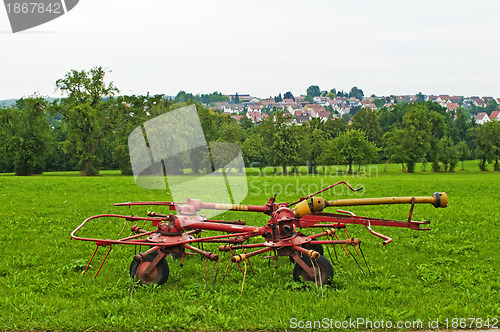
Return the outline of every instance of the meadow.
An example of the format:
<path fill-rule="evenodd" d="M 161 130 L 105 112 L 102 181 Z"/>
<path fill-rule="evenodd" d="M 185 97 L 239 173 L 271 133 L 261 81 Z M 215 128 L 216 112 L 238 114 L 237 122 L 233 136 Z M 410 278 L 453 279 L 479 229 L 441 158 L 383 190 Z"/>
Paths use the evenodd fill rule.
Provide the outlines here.
<path fill-rule="evenodd" d="M 262 205 L 276 192 L 278 201 L 292 201 L 323 186 L 344 180 L 364 190 L 356 194 L 341 190 L 327 192 L 322 196 L 328 199 L 363 197 L 430 195 L 437 191 L 448 192 L 449 206 L 443 209 L 427 205 L 416 205 L 413 220 L 431 219 L 431 232 L 418 232 L 407 229 L 373 227 L 377 231 L 393 238 L 393 242 L 385 246 L 362 226 L 347 226 L 351 236 L 360 238 L 371 272 L 366 277 L 351 257 L 347 258 L 339 246 L 327 256 L 334 268 L 333 285 L 323 287 L 323 295 L 314 287 L 294 282 L 292 276 L 293 266 L 286 257 L 280 258 L 276 269 L 264 258 L 251 259 L 256 273 L 247 272 L 243 292 L 240 297 L 243 275 L 235 265 L 230 266 L 226 279 L 221 279 L 230 257 L 222 255 L 218 277 L 212 285 L 212 262 L 207 263 L 207 282 L 204 276 L 204 261 L 197 256 L 187 257 L 182 268 L 178 260 L 169 257 L 170 277 L 163 286 L 136 286 L 131 295 L 128 271 L 135 249 L 131 246 L 114 248 L 98 277 L 93 277 L 106 251 L 101 248 L 86 277 L 82 273 L 95 247 L 92 243 L 70 240 L 70 233 L 88 216 L 105 213 L 144 215 L 147 207 L 126 208 L 112 206 L 115 202 L 157 200 L 168 201 L 170 197 L 165 192 L 142 189 L 136 186 L 133 178 L 109 171 L 97 177 L 80 177 L 76 172 L 46 173 L 42 176 L 16 177 L 10 174 L 0 174 L 0 241 L 2 252 L 0 263 L 0 330 L 298 330 L 298 322 L 316 321 L 343 322 L 353 320 L 421 322 L 426 329 L 429 322 L 438 320 L 440 329 L 451 328 L 452 320 L 458 318 L 474 318 L 500 326 L 500 172 L 480 172 L 474 160 L 466 163 L 466 170 L 449 173 L 418 172 L 413 174 L 402 174 L 399 165 L 389 165 L 385 173 L 383 165 L 376 165 L 361 175 L 328 174 L 278 175 L 263 174 L 256 170 L 248 172 L 249 194 L 243 203 Z M 358 215 L 399 220 L 408 219 L 409 206 L 372 206 L 349 209 Z M 263 225 L 268 221 L 264 214 L 227 212 L 219 218 L 244 219 L 251 225 Z M 124 224 L 103 222 L 93 230 L 102 237 L 118 233 Z M 168 213 L 167 209 L 157 208 L 156 212 Z M 358 261 L 367 273 L 362 257 Z M 405 329 L 419 330 L 419 324 Z M 369 329 L 363 325 L 356 329 Z"/>

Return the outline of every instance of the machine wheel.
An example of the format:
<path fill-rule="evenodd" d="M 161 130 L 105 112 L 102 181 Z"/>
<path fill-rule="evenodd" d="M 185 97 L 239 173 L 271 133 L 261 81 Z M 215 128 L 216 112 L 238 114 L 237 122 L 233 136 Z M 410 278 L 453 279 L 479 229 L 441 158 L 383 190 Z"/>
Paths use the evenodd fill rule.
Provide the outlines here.
<path fill-rule="evenodd" d="M 132 260 L 130 267 L 130 275 L 132 278 L 137 277 L 139 280 L 140 284 L 149 284 L 154 283 L 160 285 L 164 284 L 167 280 L 169 275 L 169 268 L 168 264 L 164 258 L 160 260 L 155 268 L 154 268 L 149 275 L 145 275 L 144 272 L 154 259 L 157 255 L 157 252 L 147 255 L 141 262 L 139 262 Z"/>
<path fill-rule="evenodd" d="M 330 279 L 334 274 L 332 265 L 324 256 L 320 256 L 314 260 L 314 263 L 317 283 L 321 282 L 324 286 L 330 284 Z M 315 282 L 315 278 L 310 276 L 300 265 L 296 263 L 294 267 L 293 273 L 293 277 L 295 281 L 304 282 Z M 307 255 L 302 258 L 308 266 L 313 267 L 311 260 Z M 318 266 L 319 268 L 319 274 L 318 271 Z"/>
<path fill-rule="evenodd" d="M 320 244 L 310 244 L 308 243 L 301 246 L 306 249 L 311 250 L 311 249 L 317 251 L 322 257 L 324 253 L 324 251 L 323 246 Z M 295 260 L 291 257 L 289 257 L 291 263 L 295 263 Z"/>

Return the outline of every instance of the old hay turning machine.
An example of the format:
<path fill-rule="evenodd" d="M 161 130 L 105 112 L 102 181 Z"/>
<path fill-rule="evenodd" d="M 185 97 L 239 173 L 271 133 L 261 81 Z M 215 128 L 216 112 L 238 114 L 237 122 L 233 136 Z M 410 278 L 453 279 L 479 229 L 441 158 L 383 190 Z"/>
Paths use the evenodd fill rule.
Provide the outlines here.
<path fill-rule="evenodd" d="M 287 256 L 294 261 L 293 278 L 297 281 L 310 281 L 319 285 L 328 284 L 333 275 L 333 268 L 328 259 L 323 256 L 323 245 L 341 246 L 348 256 L 350 252 L 349 246 L 362 253 L 360 239 L 349 237 L 346 228 L 348 224 L 365 226 L 371 234 L 383 239 L 383 245 L 390 243 L 392 239 L 373 230 L 371 226 L 397 227 L 415 230 L 430 230 L 419 226 L 429 224 L 431 221 L 412 221 L 412 215 L 415 204 L 430 204 L 437 208 L 447 206 L 447 193 L 437 193 L 427 197 L 397 197 L 326 200 L 316 195 L 329 189 L 342 184 L 354 192 L 362 188 L 353 189 L 346 181 L 341 181 L 291 203 L 278 203 L 275 196 L 270 198 L 265 205 L 240 205 L 209 203 L 189 198 L 184 202 L 131 202 L 114 204 L 118 206 L 166 206 L 172 213 L 162 214 L 149 211 L 145 217 L 109 214 L 96 215 L 88 218 L 71 233 L 72 239 L 95 242 L 96 248 L 85 270 L 85 274 L 99 247 L 108 247 L 107 252 L 95 275 L 96 277 L 113 247 L 126 245 L 141 246 L 149 249 L 134 255 L 129 270 L 131 277 L 136 278 L 143 284 L 165 284 L 169 275 L 169 267 L 165 258 L 170 255 L 180 259 L 181 267 L 188 254 L 200 255 L 215 263 L 220 260 L 220 254 L 203 250 L 203 243 L 219 243 L 219 252 L 227 252 L 231 254 L 230 262 L 237 264 L 243 272 L 240 262 L 247 262 L 253 270 L 250 260 L 253 256 L 267 254 L 268 258 L 276 260 L 278 256 Z M 135 222 L 150 222 L 153 230 L 148 231 L 136 225 L 131 227 L 132 235 L 114 240 L 81 237 L 76 234 L 90 222 L 105 218 L 111 218 Z M 410 204 L 409 218 L 404 221 L 399 221 L 358 216 L 348 211 L 340 209 L 351 206 L 383 204 Z M 247 225 L 241 220 L 227 221 L 207 219 L 199 212 L 203 209 L 230 210 L 245 213 L 252 212 L 263 213 L 269 218 L 266 224 L 260 227 Z M 306 235 L 301 231 L 308 228 L 314 228 L 322 231 L 311 235 Z M 341 240 L 337 234 L 340 229 L 348 236 Z M 323 212 L 329 208 L 338 208 L 335 213 Z M 208 236 L 202 236 L 207 231 L 211 231 Z"/>

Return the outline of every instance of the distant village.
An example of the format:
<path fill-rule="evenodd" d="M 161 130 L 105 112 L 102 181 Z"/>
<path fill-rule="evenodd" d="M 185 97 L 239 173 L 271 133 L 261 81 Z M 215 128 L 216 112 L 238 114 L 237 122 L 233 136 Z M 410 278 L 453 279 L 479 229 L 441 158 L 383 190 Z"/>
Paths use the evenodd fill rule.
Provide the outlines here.
<path fill-rule="evenodd" d="M 316 96 L 311 99 L 304 96 L 279 99 L 274 98 L 260 99 L 247 94 L 237 95 L 227 95 L 230 101 L 212 103 L 206 106 L 218 111 L 228 114 L 239 122 L 244 117 L 251 119 L 253 123 L 258 123 L 269 116 L 268 113 L 278 109 L 290 114 L 293 123 L 300 125 L 309 121 L 313 118 L 318 118 L 323 121 L 339 118 L 354 113 L 361 108 L 376 110 L 382 107 L 388 107 L 401 103 L 412 103 L 420 101 L 428 101 L 435 102 L 450 111 L 456 111 L 459 106 L 472 111 L 471 115 L 477 124 L 482 124 L 494 120 L 500 121 L 500 106 L 496 106 L 495 110 L 488 114 L 486 107 L 492 104 L 496 105 L 500 104 L 500 98 L 474 96 L 470 97 L 443 95 L 402 95 L 386 97 L 364 97 L 360 99 L 355 97 L 340 97 Z M 477 112 L 478 108 L 486 110 Z"/>

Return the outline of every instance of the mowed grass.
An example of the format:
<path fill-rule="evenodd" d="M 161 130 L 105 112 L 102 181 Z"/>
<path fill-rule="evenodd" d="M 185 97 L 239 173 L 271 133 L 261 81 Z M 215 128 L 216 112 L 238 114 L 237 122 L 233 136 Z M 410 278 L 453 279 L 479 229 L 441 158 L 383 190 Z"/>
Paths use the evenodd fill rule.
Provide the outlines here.
<path fill-rule="evenodd" d="M 48 173 L 42 176 L 26 177 L 0 175 L 0 241 L 2 252 L 0 263 L 0 329 L 23 330 L 290 330 L 290 319 L 315 321 L 325 318 L 337 321 L 361 318 L 381 321 L 422 321 L 426 329 L 429 320 L 439 319 L 443 330 L 445 318 L 500 318 L 500 172 L 478 172 L 476 162 L 468 162 L 466 171 L 447 173 L 420 172 L 413 174 L 401 174 L 399 165 L 390 165 L 385 173 L 383 165 L 370 168 L 364 176 L 347 176 L 331 171 L 327 174 L 274 176 L 254 170 L 248 174 L 249 193 L 244 203 L 262 205 L 276 192 L 278 201 L 293 201 L 324 186 L 343 180 L 364 190 L 355 194 L 339 189 L 322 194 L 327 199 L 365 197 L 431 195 L 436 191 L 447 191 L 449 198 L 449 208 L 437 209 L 428 204 L 415 206 L 413 220 L 431 219 L 430 232 L 382 227 L 373 227 L 377 231 L 394 239 L 387 247 L 362 226 L 348 225 L 349 236 L 362 238 L 362 247 L 372 273 L 365 277 L 352 258 L 347 258 L 340 247 L 330 249 L 335 274 L 331 285 L 323 288 L 324 297 L 315 287 L 299 285 L 292 280 L 293 265 L 285 258 L 279 258 L 277 268 L 261 257 L 251 259 L 255 274 L 248 267 L 243 292 L 240 297 L 243 276 L 236 265 L 231 265 L 223 282 L 222 278 L 230 257 L 222 255 L 216 284 L 212 285 L 212 262 L 206 263 L 197 256 L 187 257 L 182 268 L 179 260 L 169 259 L 170 277 L 164 286 L 136 287 L 131 297 L 128 270 L 135 251 L 133 246 L 115 246 L 98 277 L 93 277 L 107 249 L 101 248 L 85 278 L 82 273 L 95 247 L 92 243 L 71 240 L 69 234 L 88 216 L 105 213 L 144 215 L 148 207 L 127 208 L 112 206 L 116 202 L 171 199 L 164 192 L 142 189 L 136 186 L 132 177 L 120 176 L 115 172 L 103 172 L 103 176 L 86 178 L 73 173 Z M 358 215 L 399 220 L 408 219 L 409 206 L 354 207 L 350 210 Z M 124 222 L 103 220 L 90 224 L 87 233 L 109 238 L 117 237 Z M 227 212 L 220 218 L 246 220 L 249 225 L 263 225 L 268 221 L 264 214 Z M 216 244 L 204 248 L 218 253 Z M 356 259 L 366 271 L 362 257 Z M 168 213 L 167 209 L 157 208 L 156 212 Z"/>

